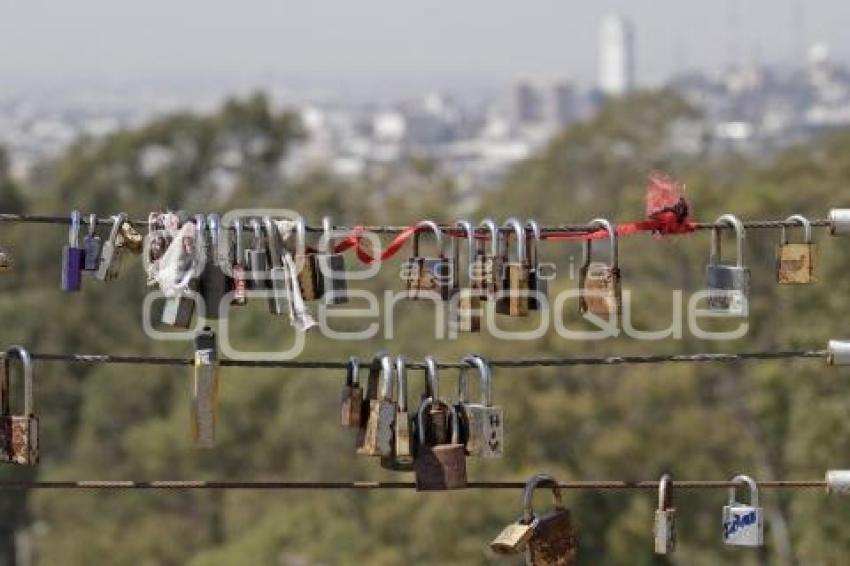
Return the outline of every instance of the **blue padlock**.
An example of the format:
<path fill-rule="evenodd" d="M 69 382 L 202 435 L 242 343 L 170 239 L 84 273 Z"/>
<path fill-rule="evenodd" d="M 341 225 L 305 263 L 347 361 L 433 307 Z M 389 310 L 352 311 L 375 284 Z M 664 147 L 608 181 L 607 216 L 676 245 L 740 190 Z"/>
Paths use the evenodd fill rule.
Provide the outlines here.
<path fill-rule="evenodd" d="M 63 247 L 62 256 L 61 289 L 67 292 L 75 292 L 80 290 L 81 286 L 81 280 L 82 268 L 84 261 L 84 250 L 80 246 L 80 227 L 81 219 L 79 211 L 75 210 L 71 214 L 71 226 L 69 232 L 69 243 Z"/>

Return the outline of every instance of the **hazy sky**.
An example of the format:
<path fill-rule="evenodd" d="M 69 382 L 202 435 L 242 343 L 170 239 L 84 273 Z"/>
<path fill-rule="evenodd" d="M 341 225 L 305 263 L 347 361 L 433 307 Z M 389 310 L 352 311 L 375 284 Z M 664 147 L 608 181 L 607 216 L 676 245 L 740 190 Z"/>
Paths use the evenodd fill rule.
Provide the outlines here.
<path fill-rule="evenodd" d="M 684 67 L 718 68 L 727 62 L 735 50 L 752 61 L 787 62 L 813 40 L 827 40 L 837 58 L 850 59 L 850 0 L 512 0 L 242 0 L 235 2 L 188 0 L 0 0 L 0 82 L 71 77 L 126 79 L 233 75 L 344 81 L 379 86 L 399 82 L 505 81 L 521 75 L 565 75 L 587 84 L 595 80 L 597 29 L 600 19 L 608 13 L 622 13 L 635 21 L 638 39 L 638 75 L 640 82 L 655 82 Z"/>

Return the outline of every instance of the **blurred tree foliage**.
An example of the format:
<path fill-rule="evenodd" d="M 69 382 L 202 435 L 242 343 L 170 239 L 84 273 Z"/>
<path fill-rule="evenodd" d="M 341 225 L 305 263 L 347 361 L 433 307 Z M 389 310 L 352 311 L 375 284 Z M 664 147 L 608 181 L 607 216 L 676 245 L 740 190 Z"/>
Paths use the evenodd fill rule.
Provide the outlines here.
<path fill-rule="evenodd" d="M 471 479 L 520 479 L 544 469 L 562 479 L 650 479 L 668 470 L 678 479 L 719 479 L 746 472 L 757 478 L 819 478 L 827 468 L 845 467 L 850 433 L 845 425 L 849 404 L 843 372 L 813 362 L 595 367 L 495 372 L 495 396 L 507 415 L 507 455 L 497 462 L 469 461 Z M 8 550 L 13 530 L 26 528 L 40 564 L 187 564 L 195 566 L 243 564 L 511 564 L 490 554 L 486 542 L 520 513 L 519 493 L 469 491 L 442 494 L 403 492 L 43 492 L 3 496 L 0 530 Z M 337 425 L 341 372 L 223 369 L 218 447 L 208 451 L 192 450 L 188 437 L 189 369 L 151 366 L 94 366 L 39 363 L 36 369 L 37 410 L 42 422 L 43 463 L 35 470 L 3 468 L 2 478 L 79 479 L 279 479 L 301 480 L 410 479 L 353 456 L 353 437 Z M 446 221 L 458 215 L 454 187 L 426 164 L 417 163 L 366 183 L 345 183 L 319 172 L 298 181 L 282 177 L 279 161 L 303 134 L 294 116 L 273 111 L 263 95 L 229 102 L 211 116 L 176 115 L 98 140 L 82 139 L 57 160 L 40 167 L 33 187 L 14 188 L 0 153 L 0 202 L 4 211 L 64 212 L 73 207 L 105 216 L 123 210 L 140 217 L 152 209 L 225 210 L 236 207 L 273 206 L 299 210 L 315 223 L 326 213 L 337 223 L 405 223 L 427 216 Z M 623 220 L 642 218 L 645 178 L 652 169 L 664 169 L 685 182 L 698 219 L 709 220 L 726 211 L 747 218 L 781 218 L 795 212 L 818 218 L 850 197 L 850 133 L 838 133 L 789 151 L 764 164 L 743 159 L 677 155 L 666 143 L 669 126 L 696 113 L 672 93 L 652 92 L 609 103 L 595 119 L 568 128 L 537 155 L 516 167 L 503 185 L 484 194 L 477 217 L 533 217 L 544 223 L 579 222 L 601 216 Z M 494 357 L 548 355 L 822 348 L 828 338 L 846 336 L 846 328 L 830 314 L 850 310 L 849 252 L 841 240 L 819 237 L 818 285 L 780 289 L 773 280 L 773 249 L 779 235 L 771 230 L 748 233 L 746 262 L 753 270 L 753 312 L 745 339 L 723 342 L 698 340 L 686 325 L 681 339 L 568 341 L 552 330 L 533 341 L 502 341 L 486 333 L 449 340 L 422 337 L 435 318 L 432 307 L 402 302 L 394 306 L 392 338 L 350 342 L 309 334 L 303 359 L 369 358 L 380 348 L 417 358 L 429 352 L 448 360 L 473 351 Z M 81 294 L 66 296 L 57 291 L 63 227 L 4 226 L 0 242 L 15 251 L 17 271 L 0 279 L 3 343 L 23 343 L 35 351 L 188 355 L 190 344 L 151 341 L 141 330 L 144 277 L 137 258 L 127 258 L 120 280 L 106 285 L 87 278 Z M 839 564 L 850 549 L 847 506 L 818 492 L 765 492 L 760 495 L 767 512 L 767 545 L 762 551 L 734 552 L 721 546 L 719 524 L 725 491 L 675 491 L 680 545 L 676 560 L 683 564 Z M 708 233 L 702 233 L 660 240 L 644 234 L 620 242 L 624 287 L 632 293 L 631 325 L 642 330 L 663 330 L 675 319 L 670 290 L 699 291 L 708 254 Z M 566 494 L 580 530 L 582 564 L 664 564 L 652 554 L 651 529 L 655 493 L 585 491 Z M 282 349 L 293 343 L 286 317 L 271 317 L 259 301 L 232 314 L 231 340 L 249 350 Z M 560 266 L 554 290 L 574 288 L 579 244 L 543 244 L 540 255 Z M 574 300 L 552 316 L 572 330 L 591 329 L 579 318 Z M 397 259 L 364 287 L 398 289 Z M 542 319 L 537 314 L 526 321 L 497 321 L 504 328 L 533 329 Z M 333 321 L 334 328 L 363 329 L 372 321 Z M 411 374 L 411 402 L 421 390 L 421 373 Z M 456 376 L 445 371 L 445 392 L 453 390 Z M 738 323 L 700 321 L 718 330 Z M 349 253 L 348 268 L 361 268 Z"/>

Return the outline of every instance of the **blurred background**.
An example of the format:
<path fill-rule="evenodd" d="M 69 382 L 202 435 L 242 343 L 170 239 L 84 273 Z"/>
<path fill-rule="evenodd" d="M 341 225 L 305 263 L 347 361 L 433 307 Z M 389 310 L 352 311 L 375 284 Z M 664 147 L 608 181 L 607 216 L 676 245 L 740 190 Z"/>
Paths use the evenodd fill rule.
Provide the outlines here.
<path fill-rule="evenodd" d="M 65 4 L 0 2 L 0 211 L 65 214 L 72 208 L 105 216 L 121 210 L 136 218 L 165 207 L 203 213 L 255 206 L 295 208 L 315 224 L 327 213 L 340 225 L 533 216 L 543 224 L 576 223 L 603 216 L 623 222 L 643 218 L 646 177 L 662 169 L 686 184 L 695 217 L 706 222 L 727 211 L 746 219 L 780 219 L 797 212 L 816 219 L 850 201 L 850 46 L 845 38 L 850 5 L 836 0 L 610 1 L 587 3 L 534 0 L 500 5 L 476 0 L 450 5 L 382 0 L 210 3 L 150 1 L 142 4 L 84 0 Z M 759 479 L 819 479 L 826 469 L 848 466 L 850 400 L 845 372 L 813 362 L 600 367 L 495 372 L 495 399 L 506 411 L 507 454 L 497 462 L 469 461 L 471 480 L 518 480 L 544 470 L 562 480 L 653 479 L 668 470 L 675 479 L 721 479 L 745 472 Z M 0 554 L 4 564 L 283 564 L 512 564 L 489 553 L 487 542 L 520 513 L 520 493 L 471 491 L 443 494 L 380 492 L 6 492 L 0 500 Z M 42 427 L 42 462 L 36 469 L 1 469 L 2 478 L 74 479 L 411 480 L 353 454 L 353 437 L 337 424 L 342 373 L 223 369 L 218 447 L 201 453 L 191 448 L 188 431 L 189 368 L 90 366 L 39 363 L 36 368 L 36 408 Z M 417 358 L 459 359 L 466 352 L 501 357 L 823 348 L 828 338 L 846 338 L 850 250 L 819 230 L 819 284 L 778 288 L 772 263 L 778 232 L 749 233 L 745 262 L 753 269 L 752 313 L 747 337 L 727 343 L 682 339 L 647 342 L 621 337 L 601 342 L 569 342 L 552 331 L 535 342 L 507 342 L 484 334 L 424 341 L 421 330 L 434 323 L 433 308 L 397 304 L 394 338 L 352 343 L 309 334 L 303 359 L 369 358 L 379 348 Z M 569 492 L 566 497 L 579 529 L 581 564 L 843 564 L 850 549 L 847 505 L 815 491 L 762 492 L 767 527 L 765 548 L 738 553 L 722 547 L 719 522 L 726 491 L 675 492 L 680 550 L 669 560 L 652 555 L 653 492 Z M 16 270 L 0 278 L 0 344 L 22 343 L 33 351 L 189 355 L 191 344 L 152 342 L 140 329 L 145 277 L 137 257 L 126 262 L 120 280 L 105 285 L 87 278 L 82 293 L 66 297 L 58 289 L 63 226 L 2 225 L 0 244 L 15 255 Z M 701 290 L 708 253 L 708 233 L 661 239 L 639 234 L 620 243 L 624 288 L 632 290 L 634 326 L 649 330 L 669 327 L 673 311 L 670 289 Z M 233 341 L 257 351 L 290 345 L 293 330 L 260 301 L 233 314 Z M 553 290 L 576 287 L 566 268 L 581 250 L 577 243 L 544 243 L 540 256 L 563 267 Z M 366 289 L 396 288 L 403 252 Z M 564 323 L 581 328 L 577 304 Z M 412 374 L 411 399 L 421 390 L 421 374 Z M 505 325 L 533 329 L 538 316 Z M 450 391 L 457 375 L 443 372 Z"/>

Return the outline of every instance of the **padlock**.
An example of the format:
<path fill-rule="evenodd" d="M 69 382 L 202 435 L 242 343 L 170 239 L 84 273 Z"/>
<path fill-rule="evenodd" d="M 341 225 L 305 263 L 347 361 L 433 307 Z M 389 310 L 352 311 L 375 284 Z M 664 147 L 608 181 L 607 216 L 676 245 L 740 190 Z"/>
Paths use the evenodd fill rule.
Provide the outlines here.
<path fill-rule="evenodd" d="M 125 220 L 121 225 L 120 230 L 119 246 L 135 254 L 141 254 L 144 249 L 144 237 L 141 233 L 137 231 L 129 221 Z"/>
<path fill-rule="evenodd" d="M 737 256 L 735 265 L 720 265 L 721 257 L 720 228 L 714 227 L 711 232 L 711 241 L 710 262 L 706 269 L 707 304 L 708 310 L 718 316 L 746 316 L 748 311 L 748 298 L 750 273 L 743 263 L 745 232 L 743 225 L 738 218 L 730 214 L 724 214 L 716 220 L 715 224 L 728 224 L 734 228 L 736 236 Z"/>
<path fill-rule="evenodd" d="M 374 356 L 369 367 L 367 381 L 360 412 L 358 433 L 356 439 L 356 449 L 357 453 L 361 453 L 364 449 L 366 440 L 366 426 L 371 412 L 372 404 L 378 400 L 384 358 L 388 356 L 387 352 L 383 351 L 379 351 Z"/>
<path fill-rule="evenodd" d="M 829 217 L 830 235 L 845 235 L 850 234 L 850 209 L 831 209 L 829 213 Z"/>
<path fill-rule="evenodd" d="M 394 442 L 393 432 L 396 410 L 396 405 L 392 399 L 393 385 L 393 368 L 389 356 L 385 354 L 380 358 L 381 368 L 381 384 L 377 398 L 370 399 L 368 416 L 366 421 L 363 445 L 358 450 L 358 454 L 366 456 L 391 456 Z"/>
<path fill-rule="evenodd" d="M 215 446 L 215 431 L 218 409 L 218 358 L 215 334 L 210 327 L 205 327 L 195 338 L 194 375 L 191 399 L 191 426 L 192 438 L 196 448 L 211 448 Z"/>
<path fill-rule="evenodd" d="M 322 293 L 324 284 L 321 280 L 321 273 L 316 260 L 317 256 L 315 253 L 309 251 L 307 247 L 305 219 L 300 215 L 295 222 L 296 230 L 296 254 L 295 258 L 298 271 L 298 281 L 303 299 L 307 301 L 320 299 Z"/>
<path fill-rule="evenodd" d="M 493 458 L 502 457 L 504 453 L 504 413 L 502 408 L 493 405 L 492 394 L 492 374 L 489 366 L 482 356 L 470 355 L 463 358 L 463 363 L 470 368 L 477 368 L 479 372 L 481 401 L 477 403 L 468 403 L 468 386 L 466 378 L 466 367 L 461 368 L 458 381 L 459 417 L 461 424 L 461 441 L 465 446 L 468 455 L 483 458 Z"/>
<path fill-rule="evenodd" d="M 24 465 L 33 465 L 39 462 L 39 434 L 38 419 L 34 412 L 33 397 L 33 387 L 32 360 L 27 350 L 20 346 L 12 346 L 6 350 L 3 361 L 4 371 L 2 382 L 0 382 L 0 447 L 0 462 Z M 13 415 L 11 411 L 10 393 L 11 385 L 11 364 L 14 357 L 20 359 L 23 369 L 24 409 L 22 415 Z"/>
<path fill-rule="evenodd" d="M 577 538 L 572 521 L 570 511 L 563 506 L 560 487 L 554 477 L 543 474 L 532 477 L 527 483 L 524 492 L 524 513 L 523 522 L 527 524 L 535 523 L 526 547 L 526 563 L 530 566 L 573 566 L 577 559 Z M 547 514 L 538 516 L 534 512 L 532 506 L 534 489 L 540 485 L 547 485 L 552 488 L 554 497 L 554 509 Z"/>
<path fill-rule="evenodd" d="M 428 441 L 434 444 L 446 444 L 449 440 L 449 416 L 446 408 L 446 404 L 441 402 L 436 402 L 430 407 L 425 429 L 424 433 Z M 436 360 L 431 356 L 426 356 L 424 361 L 426 366 L 425 375 L 425 390 L 421 398 L 422 401 L 429 399 L 440 401 L 439 376 L 439 370 Z"/>
<path fill-rule="evenodd" d="M 347 303 L 349 300 L 344 256 L 334 251 L 333 225 L 329 216 L 322 218 L 323 235 L 320 241 L 319 252 L 315 257 L 318 270 L 318 277 L 321 287 L 321 293 L 325 303 L 330 305 Z"/>
<path fill-rule="evenodd" d="M 97 215 L 93 213 L 89 215 L 88 224 L 88 232 L 83 241 L 83 263 L 82 270 L 87 271 L 97 271 L 101 254 L 102 242 L 100 237 L 97 233 Z"/>
<path fill-rule="evenodd" d="M 592 262 L 592 239 L 584 240 L 583 262 L 579 275 L 580 301 L 580 312 L 594 314 L 601 317 L 610 318 L 619 318 L 622 304 L 621 283 L 621 274 L 618 264 L 618 240 L 615 226 L 605 219 L 595 219 L 588 224 L 591 230 L 601 228 L 607 232 L 610 246 L 610 264 Z"/>
<path fill-rule="evenodd" d="M 351 356 L 349 359 L 346 375 L 346 380 L 342 391 L 341 400 L 341 425 L 345 427 L 356 428 L 361 426 L 360 418 L 362 410 L 363 396 L 363 391 L 359 381 L 359 358 Z"/>
<path fill-rule="evenodd" d="M 71 212 L 71 220 L 69 232 L 69 243 L 63 247 L 62 252 L 60 289 L 66 292 L 75 292 L 81 290 L 82 270 L 84 262 L 84 250 L 80 245 L 80 236 L 81 216 L 79 211 L 75 210 Z"/>
<path fill-rule="evenodd" d="M 526 255 L 530 267 L 528 280 L 529 288 L 531 294 L 529 298 L 529 310 L 540 310 L 542 304 L 546 302 L 548 297 L 548 280 L 542 272 L 539 260 L 539 244 L 542 239 L 542 233 L 539 224 L 533 219 L 526 220 Z"/>
<path fill-rule="evenodd" d="M 428 444 L 425 435 L 425 428 L 424 415 L 426 409 L 430 409 L 431 405 L 440 402 L 433 399 L 427 399 L 420 405 L 417 415 L 417 426 L 418 444 L 414 464 L 416 491 L 429 491 L 459 489 L 466 487 L 467 482 L 466 459 L 464 448 L 459 439 L 459 424 L 457 412 L 453 406 L 447 405 L 447 409 L 451 415 L 451 441 L 446 444 Z"/>
<path fill-rule="evenodd" d="M 245 253 L 243 227 L 240 217 L 235 217 L 232 222 L 231 227 L 233 231 L 234 245 L 234 257 L 231 263 L 232 297 L 231 306 L 243 306 L 247 304 L 247 275 L 245 267 Z"/>
<path fill-rule="evenodd" d="M 403 276 L 406 281 L 407 297 L 411 299 L 433 298 L 435 294 L 444 301 L 449 299 L 454 270 L 450 259 L 446 257 L 446 250 L 441 230 L 435 223 L 429 220 L 421 220 L 415 226 L 415 232 L 413 236 L 413 256 L 404 264 Z M 428 229 L 434 234 L 436 245 L 439 251 L 439 257 L 420 257 L 419 240 L 421 231 Z"/>
<path fill-rule="evenodd" d="M 781 243 L 777 246 L 776 255 L 777 280 L 778 284 L 809 284 L 815 282 L 816 248 L 812 240 L 811 223 L 801 215 L 791 215 L 784 222 L 799 222 L 804 230 L 804 243 L 789 243 L 786 228 L 783 223 L 781 234 Z"/>
<path fill-rule="evenodd" d="M 502 229 L 509 228 L 513 229 L 516 241 L 517 256 L 515 260 L 510 260 L 509 253 L 508 234 L 503 234 L 501 239 L 502 245 L 501 257 L 503 262 L 502 269 L 502 287 L 496 302 L 496 312 L 514 317 L 523 317 L 528 315 L 529 309 L 529 267 L 525 253 L 525 231 L 520 221 L 515 218 L 510 218 L 503 224 Z"/>
<path fill-rule="evenodd" d="M 655 512 L 654 529 L 653 527 L 654 539 L 654 550 L 656 554 L 664 555 L 674 553 L 676 545 L 675 514 L 675 508 L 673 508 L 671 491 L 672 479 L 669 474 L 663 474 L 659 482 L 658 501 L 658 506 Z"/>
<path fill-rule="evenodd" d="M 266 234 L 271 268 L 267 271 L 271 286 L 268 302 L 271 314 L 281 315 L 289 313 L 289 302 L 291 298 L 289 290 L 289 273 L 283 265 L 281 252 L 278 246 L 279 235 L 275 224 L 269 216 L 263 218 Z"/>
<path fill-rule="evenodd" d="M 206 306 L 206 318 L 210 320 L 218 320 L 221 316 L 224 309 L 222 304 L 229 290 L 228 278 L 222 266 L 222 261 L 229 261 L 222 250 L 224 246 L 222 240 L 221 220 L 218 214 L 213 213 L 206 216 L 206 234 L 203 229 L 199 229 L 198 239 L 199 243 L 199 250 L 202 244 L 205 251 L 204 256 L 205 260 L 199 280 L 200 291 Z M 196 219 L 203 220 L 203 215 L 197 215 Z"/>
<path fill-rule="evenodd" d="M 98 269 L 94 273 L 95 278 L 102 281 L 110 281 L 116 279 L 120 271 L 122 257 L 124 248 L 118 245 L 118 240 L 120 228 L 125 221 L 127 215 L 123 212 L 113 217 L 113 224 L 108 238 L 103 244 Z"/>
<path fill-rule="evenodd" d="M 0 247 L 0 273 L 12 271 L 14 263 L 11 253 L 4 249 Z"/>
<path fill-rule="evenodd" d="M 756 481 L 745 475 L 736 475 L 731 481 L 737 483 L 743 482 L 748 485 L 750 492 L 750 504 L 743 504 L 735 501 L 735 487 L 730 487 L 728 504 L 723 507 L 722 526 L 723 542 L 728 545 L 757 547 L 763 545 L 763 533 L 764 529 L 762 508 L 758 506 L 758 490 Z"/>
<path fill-rule="evenodd" d="M 453 311 L 451 321 L 453 329 L 458 332 L 480 332 L 481 320 L 481 295 L 480 290 L 473 289 L 472 271 L 475 267 L 476 250 L 475 233 L 470 222 L 463 220 L 458 222 L 454 225 L 465 235 L 467 243 L 467 257 L 466 270 L 462 269 L 459 250 L 461 246 L 457 243 L 457 239 L 453 239 L 453 258 L 457 275 L 455 284 L 457 295 L 452 302 Z M 467 286 L 463 287 L 460 280 L 463 273 L 466 273 Z"/>
<path fill-rule="evenodd" d="M 412 471 L 414 459 L 413 457 L 411 427 L 411 417 L 408 410 L 408 391 L 406 361 L 404 356 L 398 355 L 395 360 L 397 391 L 397 410 L 395 418 L 395 440 L 393 457 L 395 465 L 394 469 L 406 471 Z"/>
<path fill-rule="evenodd" d="M 252 248 L 246 251 L 246 264 L 248 271 L 248 289 L 255 291 L 267 291 L 271 288 L 269 280 L 269 257 L 267 247 L 267 240 L 261 222 L 257 219 L 251 219 L 250 224 L 253 234 Z"/>
<path fill-rule="evenodd" d="M 501 285 L 500 276 L 501 272 L 500 249 L 500 232 L 494 221 L 488 218 L 479 223 L 479 228 L 485 228 L 489 233 L 489 251 L 483 239 L 478 239 L 475 257 L 470 270 L 471 286 L 483 300 L 487 300 L 498 292 Z"/>
<path fill-rule="evenodd" d="M 509 524 L 490 542 L 490 547 L 493 552 L 500 555 L 506 555 L 517 554 L 524 551 L 538 523 L 538 518 L 531 518 L 530 522 L 525 522 L 524 515 L 514 522 Z"/>

